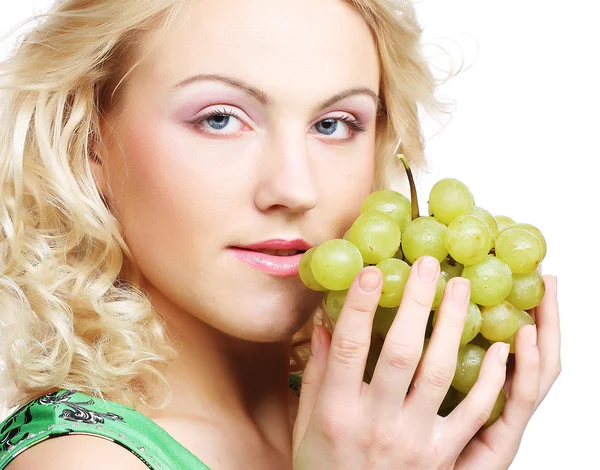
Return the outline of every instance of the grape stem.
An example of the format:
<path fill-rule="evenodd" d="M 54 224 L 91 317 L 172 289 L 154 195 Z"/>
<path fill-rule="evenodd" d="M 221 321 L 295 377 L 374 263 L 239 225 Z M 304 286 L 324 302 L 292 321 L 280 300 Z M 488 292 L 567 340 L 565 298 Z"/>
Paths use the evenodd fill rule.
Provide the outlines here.
<path fill-rule="evenodd" d="M 412 221 L 420 217 L 416 186 L 414 180 L 410 167 L 409 163 L 406 158 L 403 154 L 396 154 L 403 164 L 406 172 L 409 184 L 410 190 L 411 199 L 412 217 Z"/>

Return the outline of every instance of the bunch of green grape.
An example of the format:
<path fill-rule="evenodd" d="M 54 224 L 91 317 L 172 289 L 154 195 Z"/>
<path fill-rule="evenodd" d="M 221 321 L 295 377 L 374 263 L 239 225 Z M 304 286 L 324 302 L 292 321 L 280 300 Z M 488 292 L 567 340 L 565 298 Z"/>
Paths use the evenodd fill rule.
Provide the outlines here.
<path fill-rule="evenodd" d="M 441 273 L 437 287 L 424 344 L 424 349 L 433 328 L 446 283 L 453 277 L 462 276 L 470 281 L 471 291 L 467 315 L 461 339 L 455 375 L 450 389 L 439 411 L 440 415 L 447 415 L 466 395 L 477 380 L 483 357 L 490 344 L 500 341 L 508 343 L 513 354 L 516 334 L 522 326 L 535 323 L 527 311 L 539 305 L 545 292 L 544 282 L 537 268 L 546 255 L 546 241 L 540 230 L 530 224 L 518 223 L 506 216 L 493 214 L 475 204 L 473 195 L 466 185 L 456 179 L 448 178 L 438 181 L 431 190 L 428 203 L 429 216 L 419 216 L 413 179 L 407 166 L 413 201 L 393 190 L 382 190 L 371 193 L 362 204 L 360 215 L 341 239 L 330 240 L 307 251 L 300 260 L 299 275 L 305 285 L 313 290 L 325 292 L 325 304 L 328 317 L 335 326 L 351 282 L 364 266 L 375 265 L 383 274 L 383 287 L 373 324 L 371 347 L 364 379 L 369 382 L 386 335 L 395 317 L 413 263 L 422 256 L 432 256 L 440 262 Z M 502 411 L 506 397 L 502 390 L 487 425 L 495 421 Z"/>

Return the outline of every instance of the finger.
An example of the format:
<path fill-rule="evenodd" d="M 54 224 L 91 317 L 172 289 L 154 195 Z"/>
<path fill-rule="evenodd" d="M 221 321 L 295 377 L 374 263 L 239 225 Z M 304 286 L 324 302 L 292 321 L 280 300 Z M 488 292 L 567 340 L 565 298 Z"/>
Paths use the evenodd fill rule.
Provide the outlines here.
<path fill-rule="evenodd" d="M 437 412 L 450 386 L 456 370 L 457 355 L 464 326 L 470 291 L 470 284 L 468 280 L 457 276 L 448 282 L 437 316 L 433 332 L 425 353 L 417 370 L 413 384 L 414 389 L 409 394 L 406 399 L 406 415 L 415 417 L 411 422 L 415 423 L 419 426 L 431 427 L 437 416 Z"/>
<path fill-rule="evenodd" d="M 507 428 L 506 436 L 520 436 L 518 441 L 537 405 L 540 389 L 540 356 L 537 345 L 537 334 L 535 325 L 525 325 L 519 330 L 515 342 L 515 370 L 508 398 L 498 424 Z"/>
<path fill-rule="evenodd" d="M 560 355 L 561 339 L 558 304 L 557 301 L 557 279 L 553 276 L 544 276 L 544 281 L 546 285 L 546 290 L 541 303 L 536 308 L 537 341 L 540 357 L 540 393 L 536 407 L 546 396 L 550 388 L 561 372 L 561 360 Z"/>
<path fill-rule="evenodd" d="M 457 449 L 458 454 L 488 420 L 504 383 L 506 375 L 506 363 L 510 347 L 505 343 L 499 342 L 491 345 L 484 357 L 477 381 L 467 395 L 446 418 L 443 425 L 444 429 L 443 435 L 447 435 L 452 442 L 450 447 Z"/>
<path fill-rule="evenodd" d="M 419 259 L 413 265 L 404 291 L 399 309 L 388 332 L 369 387 L 366 391 L 365 404 L 373 415 L 375 420 L 387 421 L 396 419 L 402 407 L 406 393 L 420 358 L 422 351 L 426 326 L 435 293 L 440 271 L 440 263 L 434 258 L 426 256 Z"/>
<path fill-rule="evenodd" d="M 333 332 L 326 369 L 325 377 L 322 386 L 322 392 L 327 399 L 327 406 L 336 406 L 342 403 L 355 403 L 361 395 L 364 372 L 370 345 L 371 334 L 374 315 L 380 297 L 382 280 L 381 271 L 375 267 L 367 267 L 362 270 L 353 282 L 347 294 L 346 299 Z"/>
<path fill-rule="evenodd" d="M 302 382 L 298 408 L 294 425 L 293 436 L 293 441 L 297 446 L 301 442 L 304 435 L 313 412 L 325 373 L 327 361 L 327 352 L 329 351 L 330 337 L 329 333 L 326 329 L 315 326 L 313 330 L 313 335 L 311 339 L 311 354 L 302 374 Z"/>

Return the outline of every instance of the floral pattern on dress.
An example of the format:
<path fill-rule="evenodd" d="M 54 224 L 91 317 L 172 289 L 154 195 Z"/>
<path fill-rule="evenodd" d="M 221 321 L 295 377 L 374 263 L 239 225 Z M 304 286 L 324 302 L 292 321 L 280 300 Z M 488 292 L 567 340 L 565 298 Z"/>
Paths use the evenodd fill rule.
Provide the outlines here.
<path fill-rule="evenodd" d="M 65 390 L 67 391 L 49 393 L 32 401 L 14 413 L 6 419 L 0 431 L 0 452 L 6 452 L 16 446 L 24 440 L 32 437 L 31 433 L 27 432 L 27 424 L 31 423 L 33 419 L 31 411 L 32 407 L 36 406 L 51 406 L 55 408 L 64 407 L 58 417 L 67 421 L 75 423 L 96 424 L 102 424 L 107 420 L 124 422 L 123 417 L 114 413 L 104 413 L 86 408 L 96 403 L 91 398 L 84 402 L 76 402 L 71 400 L 76 391 L 72 390 Z"/>

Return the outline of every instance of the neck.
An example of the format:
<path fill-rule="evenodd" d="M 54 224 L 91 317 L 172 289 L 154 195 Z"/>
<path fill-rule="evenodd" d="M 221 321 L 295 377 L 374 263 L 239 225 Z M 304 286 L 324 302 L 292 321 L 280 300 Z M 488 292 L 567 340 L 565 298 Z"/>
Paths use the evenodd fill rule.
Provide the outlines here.
<path fill-rule="evenodd" d="M 154 306 L 165 318 L 168 332 L 178 353 L 178 358 L 167 368 L 166 375 L 172 394 L 172 399 L 166 407 L 158 412 L 145 410 L 150 417 L 182 417 L 218 424 L 223 429 L 229 428 L 256 431 L 275 447 L 291 446 L 291 433 L 289 409 L 290 391 L 288 387 L 288 374 L 291 349 L 291 339 L 274 343 L 263 343 L 253 342 L 227 335 L 179 308 L 151 286 L 144 286 L 145 290 L 150 294 Z M 285 443 L 281 442 L 282 436 L 286 436 Z"/>

